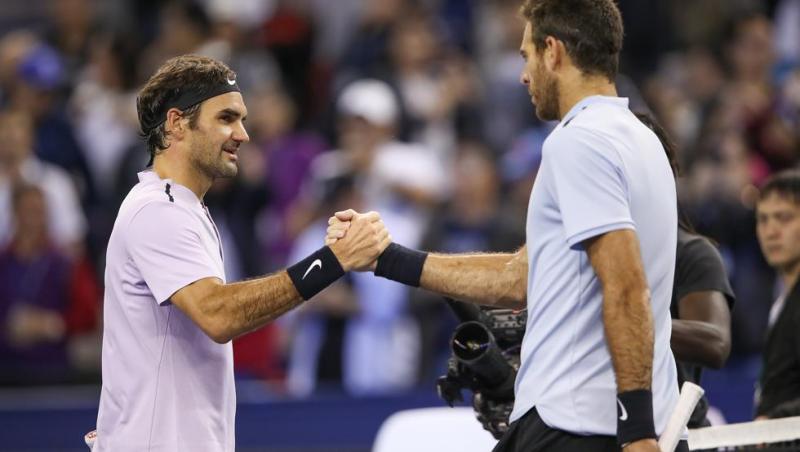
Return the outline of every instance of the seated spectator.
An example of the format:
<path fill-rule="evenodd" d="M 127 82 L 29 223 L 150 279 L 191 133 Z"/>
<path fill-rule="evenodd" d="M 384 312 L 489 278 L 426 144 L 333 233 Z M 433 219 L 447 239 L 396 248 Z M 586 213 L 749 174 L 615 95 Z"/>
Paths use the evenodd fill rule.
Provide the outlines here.
<path fill-rule="evenodd" d="M 12 197 L 14 232 L 9 246 L 0 252 L 0 331 L 4 332 L 0 337 L 0 384 L 64 383 L 72 378 L 68 349 L 68 341 L 78 334 L 94 331 L 97 325 L 99 291 L 92 273 L 85 264 L 75 262 L 52 245 L 48 230 L 46 196 L 43 190 L 31 185 L 19 185 L 14 188 Z"/>
<path fill-rule="evenodd" d="M 787 171 L 778 174 L 768 180 L 762 188 L 757 208 L 757 235 L 765 259 L 778 273 L 783 290 L 770 311 L 768 335 L 763 357 L 763 368 L 756 399 L 756 413 L 759 418 L 775 418 L 800 415 L 800 331 L 800 284 L 797 284 L 800 273 L 800 171 Z"/>
<path fill-rule="evenodd" d="M 710 241 L 697 233 L 679 204 L 678 211 L 679 216 L 676 257 L 676 265 L 670 310 L 672 319 L 671 348 L 676 359 L 679 388 L 687 381 L 700 386 L 703 368 L 721 369 L 726 362 L 731 350 L 731 312 L 736 299 L 728 278 L 720 253 Z M 678 156 L 674 144 L 662 126 L 650 115 L 637 113 L 637 117 L 655 133 L 664 147 L 676 178 L 680 175 Z M 700 398 L 688 422 L 689 428 L 699 428 L 711 425 L 707 417 L 709 402 L 704 396 Z"/>
<path fill-rule="evenodd" d="M 25 53 L 16 68 L 14 90 L 9 93 L 8 105 L 12 109 L 29 115 L 33 124 L 32 150 L 40 160 L 56 165 L 65 170 L 74 181 L 74 185 L 78 188 L 81 201 L 88 205 L 93 203 L 96 190 L 92 173 L 87 163 L 84 151 L 76 139 L 70 115 L 65 107 L 62 92 L 68 88 L 61 56 L 52 48 L 44 44 L 36 44 Z"/>
<path fill-rule="evenodd" d="M 306 396 L 320 389 L 342 389 L 349 394 L 358 396 L 395 394 L 410 389 L 416 382 L 416 372 L 420 355 L 417 324 L 408 312 L 408 289 L 399 283 L 375 277 L 371 273 L 354 272 L 316 296 L 281 322 L 290 337 L 287 377 L 287 388 L 293 396 Z M 366 209 L 367 195 L 357 183 L 358 175 L 348 173 L 317 180 L 314 220 L 296 239 L 290 260 L 314 247 L 318 247 L 327 227 L 326 219 L 333 212 L 347 208 Z M 393 237 L 401 243 L 409 243 L 413 238 L 410 222 L 399 212 L 387 210 L 380 213 L 384 222 L 395 227 Z"/>
<path fill-rule="evenodd" d="M 14 185 L 20 183 L 34 184 L 40 188 L 46 200 L 48 229 L 54 245 L 76 253 L 81 250 L 87 228 L 85 216 L 81 208 L 76 190 L 70 177 L 60 168 L 42 161 L 32 154 L 33 136 L 33 123 L 31 117 L 21 112 L 5 111 L 0 113 L 0 213 L 0 247 L 9 242 L 13 217 L 11 206 L 11 190 Z"/>
<path fill-rule="evenodd" d="M 516 250 L 525 242 L 524 230 L 515 229 L 512 223 L 504 217 L 499 200 L 500 185 L 498 172 L 488 150 L 479 142 L 466 142 L 461 145 L 449 177 L 453 182 L 452 199 L 443 204 L 431 221 L 421 243 L 421 249 L 433 249 L 448 253 L 458 253 L 485 250 L 496 252 L 506 252 Z M 420 383 L 427 384 L 445 372 L 446 357 L 450 355 L 450 340 L 456 324 L 448 306 L 440 302 L 443 297 L 424 291 L 413 291 L 412 296 L 412 311 L 419 322 L 422 342 L 420 362 Z"/>

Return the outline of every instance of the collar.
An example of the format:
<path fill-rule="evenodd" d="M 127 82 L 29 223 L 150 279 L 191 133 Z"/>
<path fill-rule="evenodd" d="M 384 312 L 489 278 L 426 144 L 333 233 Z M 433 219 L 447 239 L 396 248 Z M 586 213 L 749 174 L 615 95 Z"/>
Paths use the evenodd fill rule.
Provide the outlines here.
<path fill-rule="evenodd" d="M 596 95 L 592 95 L 584 98 L 575 104 L 562 119 L 561 123 L 562 127 L 567 125 L 567 123 L 573 119 L 580 112 L 591 105 L 598 104 L 608 104 L 618 106 L 627 109 L 629 104 L 629 99 L 625 97 L 620 97 Z"/>
<path fill-rule="evenodd" d="M 165 196 L 168 196 L 186 203 L 204 205 L 190 189 L 182 185 L 176 183 L 171 179 L 162 179 L 151 169 L 138 172 L 138 176 L 140 183 L 147 184 L 162 183 L 166 185 L 161 189 L 165 192 Z M 169 184 L 169 191 L 167 194 L 167 184 Z"/>

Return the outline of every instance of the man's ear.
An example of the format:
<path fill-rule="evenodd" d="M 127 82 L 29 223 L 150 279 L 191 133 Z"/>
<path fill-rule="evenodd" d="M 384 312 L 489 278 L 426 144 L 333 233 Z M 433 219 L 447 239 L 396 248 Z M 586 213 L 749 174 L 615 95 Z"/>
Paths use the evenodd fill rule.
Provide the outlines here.
<path fill-rule="evenodd" d="M 552 36 L 547 36 L 545 39 L 544 60 L 545 66 L 549 71 L 556 71 L 563 63 L 564 59 L 566 56 L 566 49 L 562 41 L 559 40 Z"/>
<path fill-rule="evenodd" d="M 179 140 L 183 138 L 187 124 L 187 120 L 183 116 L 181 111 L 176 108 L 171 108 L 167 111 L 165 123 L 165 131 L 167 136 L 173 137 Z"/>

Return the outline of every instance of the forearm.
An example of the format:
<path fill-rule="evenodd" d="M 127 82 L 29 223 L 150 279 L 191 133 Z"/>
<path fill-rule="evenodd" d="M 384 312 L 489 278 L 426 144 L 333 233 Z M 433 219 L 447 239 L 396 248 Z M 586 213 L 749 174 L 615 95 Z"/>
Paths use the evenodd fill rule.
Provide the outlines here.
<path fill-rule="evenodd" d="M 293 284 L 286 271 L 281 272 L 256 279 L 229 284 L 221 285 L 201 305 L 205 315 L 216 325 L 215 330 L 217 337 L 213 338 L 219 342 L 226 342 L 262 326 L 302 303 L 303 299 Z"/>
<path fill-rule="evenodd" d="M 459 254 L 453 255 L 429 254 L 425 262 L 420 280 L 421 287 L 455 299 L 480 304 L 519 309 L 525 308 L 527 275 L 527 256 L 523 253 L 478 254 Z"/>
<path fill-rule="evenodd" d="M 718 369 L 722 367 L 727 359 L 730 351 L 730 337 L 722 329 L 711 323 L 699 321 L 672 319 L 672 328 L 671 347 L 677 360 L 701 365 L 707 367 Z"/>
<path fill-rule="evenodd" d="M 643 389 L 651 389 L 654 343 L 653 322 L 649 304 L 649 294 L 647 290 L 631 290 L 624 292 L 614 292 L 604 291 L 603 314 L 604 330 L 616 377 L 618 392 L 622 392 Z"/>

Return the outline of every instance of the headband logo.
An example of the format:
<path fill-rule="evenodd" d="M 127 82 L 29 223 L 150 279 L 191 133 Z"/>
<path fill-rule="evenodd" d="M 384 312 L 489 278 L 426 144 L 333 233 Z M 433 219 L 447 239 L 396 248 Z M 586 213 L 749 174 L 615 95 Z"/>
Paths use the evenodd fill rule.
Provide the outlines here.
<path fill-rule="evenodd" d="M 227 81 L 228 84 L 232 86 L 237 82 L 235 81 L 237 80 L 228 78 Z"/>

